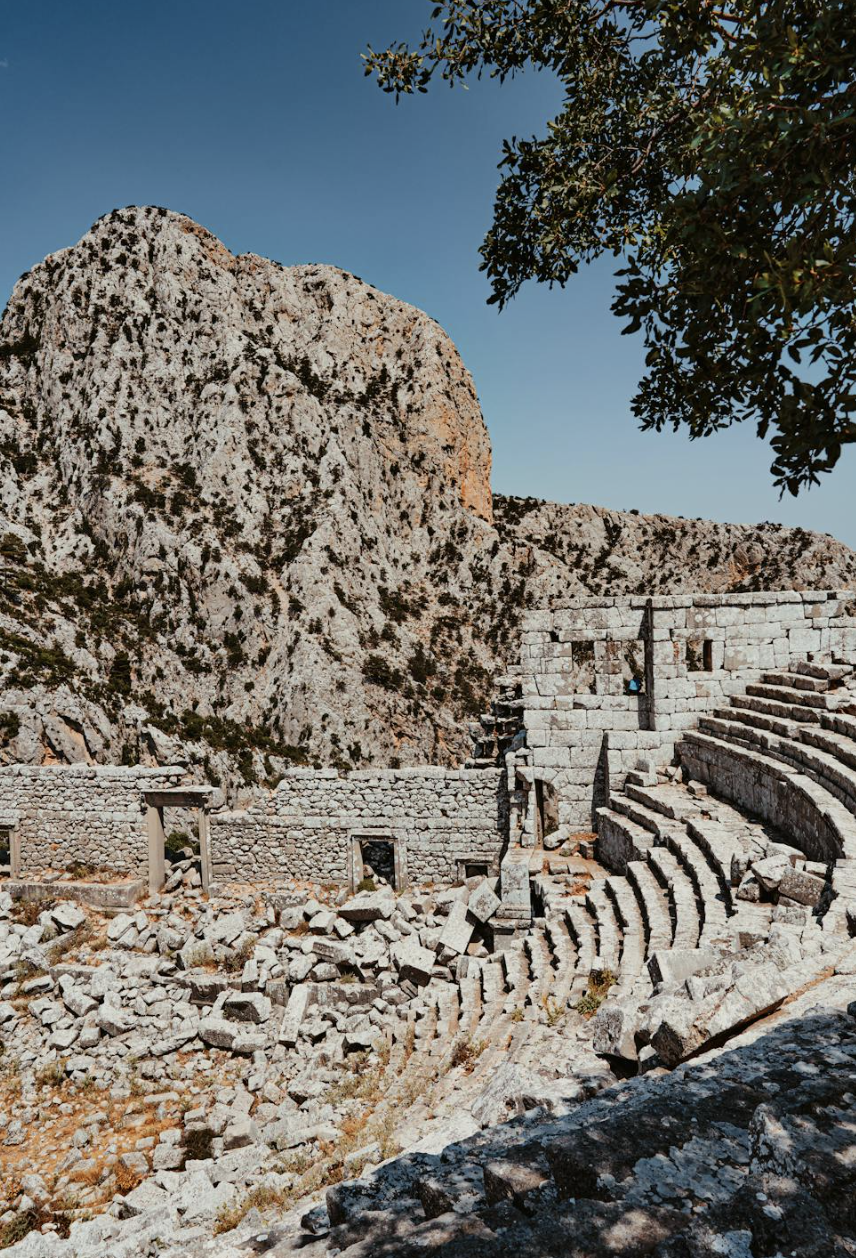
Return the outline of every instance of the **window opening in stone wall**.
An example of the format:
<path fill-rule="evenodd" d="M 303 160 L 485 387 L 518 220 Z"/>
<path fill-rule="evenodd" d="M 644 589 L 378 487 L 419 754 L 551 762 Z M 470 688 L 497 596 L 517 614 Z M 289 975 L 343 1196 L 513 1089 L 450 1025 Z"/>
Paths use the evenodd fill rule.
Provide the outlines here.
<path fill-rule="evenodd" d="M 705 667 L 705 641 L 699 638 L 689 638 L 686 642 L 685 653 L 686 667 L 688 672 L 700 672 L 707 671 Z"/>
<path fill-rule="evenodd" d="M 11 877 L 11 827 L 0 827 L 0 878 L 7 878 Z"/>
<path fill-rule="evenodd" d="M 573 693 L 596 693 L 595 645 L 593 641 L 574 641 L 571 647 L 571 653 L 570 674 Z"/>
<path fill-rule="evenodd" d="M 713 644 L 712 640 L 705 640 L 703 644 L 703 671 L 709 672 L 713 672 Z"/>
<path fill-rule="evenodd" d="M 394 846 L 392 840 L 367 839 L 360 842 L 360 849 L 363 869 L 361 882 L 357 889 L 373 889 L 382 885 L 387 885 L 395 889 L 396 884 L 395 873 Z M 373 886 L 363 886 L 364 882 Z"/>

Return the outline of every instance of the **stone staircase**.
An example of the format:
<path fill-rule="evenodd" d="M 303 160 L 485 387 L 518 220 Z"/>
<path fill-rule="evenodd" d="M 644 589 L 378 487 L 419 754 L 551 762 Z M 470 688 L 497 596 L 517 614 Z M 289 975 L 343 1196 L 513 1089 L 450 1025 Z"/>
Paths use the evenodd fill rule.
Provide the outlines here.
<path fill-rule="evenodd" d="M 709 971 L 738 962 L 765 974 L 776 965 L 796 990 L 829 965 L 832 954 L 846 948 L 856 919 L 856 678 L 850 666 L 805 662 L 789 673 L 769 673 L 686 735 L 677 750 L 686 781 L 675 768 L 664 775 L 635 771 L 598 812 L 597 862 L 533 857 L 532 888 L 540 911 L 529 935 L 498 960 L 482 963 L 483 1012 L 477 1033 L 493 1039 L 497 1014 L 522 1007 L 528 1019 L 574 1006 L 594 984 L 609 985 L 608 1003 L 646 1004 L 698 973 L 701 993 Z M 762 872 L 771 868 L 787 875 L 781 886 Z"/>

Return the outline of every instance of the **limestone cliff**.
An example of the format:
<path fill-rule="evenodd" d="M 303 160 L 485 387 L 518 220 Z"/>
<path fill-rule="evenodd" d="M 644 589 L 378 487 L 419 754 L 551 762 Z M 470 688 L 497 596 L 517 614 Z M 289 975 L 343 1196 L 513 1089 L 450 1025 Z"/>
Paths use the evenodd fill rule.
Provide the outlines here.
<path fill-rule="evenodd" d="M 77 245 L 52 255 L 17 282 L 0 331 L 0 758 L 163 762 L 187 755 L 204 775 L 237 784 L 272 778 L 293 760 L 351 765 L 460 761 L 467 753 L 466 717 L 482 708 L 496 670 L 514 656 L 521 609 L 578 593 L 845 585 L 856 577 L 856 555 L 831 539 L 771 526 L 737 527 L 490 497 L 490 444 L 471 379 L 450 340 L 430 317 L 329 265 L 286 268 L 254 255 L 232 256 L 216 238 L 184 216 L 155 208 L 128 208 L 103 217 Z"/>

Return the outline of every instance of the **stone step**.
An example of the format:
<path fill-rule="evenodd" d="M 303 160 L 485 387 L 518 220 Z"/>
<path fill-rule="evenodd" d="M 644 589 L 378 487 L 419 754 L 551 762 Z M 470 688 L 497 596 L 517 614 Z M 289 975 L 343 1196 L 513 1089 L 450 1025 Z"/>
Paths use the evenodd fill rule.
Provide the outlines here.
<path fill-rule="evenodd" d="M 645 927 L 640 906 L 633 889 L 627 878 L 620 876 L 611 876 L 605 880 L 604 886 L 613 903 L 615 913 L 620 926 L 622 941 L 619 987 L 624 988 L 631 986 L 642 970 L 646 956 L 646 942 Z"/>
<path fill-rule="evenodd" d="M 764 673 L 760 680 L 762 684 L 801 690 L 807 690 L 821 693 L 827 691 L 829 687 L 829 679 L 825 677 L 820 677 L 805 673 L 786 671 Z"/>
<path fill-rule="evenodd" d="M 852 722 L 853 734 L 822 727 L 801 730 L 797 736 L 798 740 L 832 756 L 850 769 L 856 770 L 856 722 Z"/>
<path fill-rule="evenodd" d="M 597 940 L 594 922 L 585 903 L 577 902 L 567 906 L 565 913 L 569 930 L 575 942 L 577 954 L 577 973 L 586 979 L 594 967 L 597 951 Z"/>
<path fill-rule="evenodd" d="M 656 835 L 624 813 L 611 808 L 597 808 L 598 834 L 596 849 L 598 860 L 609 869 L 618 873 L 625 873 L 628 861 L 644 859 L 647 850 L 656 840 Z"/>
<path fill-rule="evenodd" d="M 712 717 L 723 720 L 738 720 L 742 723 L 788 736 L 797 736 L 802 724 L 789 718 L 769 714 L 745 707 L 723 707 L 713 709 Z M 708 718 L 708 716 L 702 716 L 699 720 L 699 725 Z"/>
<path fill-rule="evenodd" d="M 509 948 L 502 955 L 501 961 L 503 966 L 506 987 L 508 992 L 504 1007 L 508 1011 L 524 1006 L 531 985 L 529 968 L 521 950 L 516 948 Z"/>
<path fill-rule="evenodd" d="M 721 720 L 714 718 L 702 718 L 700 728 L 720 738 L 748 743 L 796 768 L 800 772 L 806 774 L 831 793 L 851 812 L 856 814 L 856 769 L 837 757 L 838 746 L 844 747 L 849 740 L 837 743 L 838 736 L 827 733 L 826 738 L 832 740 L 827 746 L 836 750 L 824 750 L 817 746 L 814 739 L 808 738 L 793 739 L 745 725 L 739 722 Z"/>
<path fill-rule="evenodd" d="M 747 684 L 746 691 L 747 695 L 773 700 L 783 703 L 819 709 L 826 709 L 830 708 L 831 700 L 827 695 L 783 686 L 767 685 L 762 682 Z"/>
<path fill-rule="evenodd" d="M 688 876 L 674 854 L 665 847 L 655 847 L 649 852 L 648 863 L 661 885 L 667 889 L 669 906 L 674 926 L 672 943 L 675 948 L 697 948 L 701 929 L 701 921 L 694 888 Z"/>
<path fill-rule="evenodd" d="M 535 926 L 526 937 L 524 942 L 534 980 L 528 993 L 529 1003 L 538 1006 L 543 995 L 551 989 L 555 971 L 552 964 L 552 957 L 545 937 L 543 923 Z"/>
<path fill-rule="evenodd" d="M 662 813 L 657 811 L 633 798 L 627 793 L 610 795 L 609 806 L 613 811 L 628 817 L 640 828 L 648 831 L 655 839 L 659 837 L 664 818 Z"/>
<path fill-rule="evenodd" d="M 705 853 L 709 864 L 716 874 L 725 905 L 730 911 L 733 907 L 731 876 L 732 864 L 735 857 L 739 860 L 745 857 L 750 846 L 745 831 L 738 834 L 731 828 L 715 819 L 699 816 L 686 822 L 688 834 Z"/>
<path fill-rule="evenodd" d="M 825 679 L 829 681 L 839 681 L 853 674 L 854 670 L 853 666 L 849 664 L 823 663 L 801 660 L 795 664 L 792 671 L 801 675 Z"/>
<path fill-rule="evenodd" d="M 567 1005 L 572 985 L 577 969 L 577 950 L 568 931 L 563 905 L 561 911 L 551 918 L 547 918 L 547 933 L 554 955 L 557 959 L 557 969 L 553 989 L 555 1001 L 563 1007 Z"/>
<path fill-rule="evenodd" d="M 840 711 L 833 713 L 824 713 L 820 715 L 820 723 L 821 727 L 843 735 L 852 739 L 856 740 L 856 716 Z"/>
<path fill-rule="evenodd" d="M 502 963 L 498 961 L 487 961 L 483 963 L 481 975 L 482 981 L 482 998 L 484 1006 L 488 1006 L 507 995 L 507 990 L 505 984 Z"/>
<path fill-rule="evenodd" d="M 654 814 L 673 821 L 679 814 L 676 809 L 674 795 L 663 788 L 646 786 L 630 783 L 626 787 L 624 792 L 627 797 L 645 808 L 648 814 Z"/>
<path fill-rule="evenodd" d="M 684 768 L 693 777 L 710 785 L 713 791 L 778 828 L 811 859 L 830 863 L 839 857 L 856 858 L 856 829 L 852 815 L 834 795 L 805 774 L 769 755 L 701 731 L 687 730 L 676 750 Z"/>
<path fill-rule="evenodd" d="M 818 709 L 792 703 L 785 703 L 769 698 L 764 698 L 747 694 L 731 696 L 730 705 L 735 708 L 746 709 L 803 723 L 819 723 L 822 718 L 822 713 Z"/>
<path fill-rule="evenodd" d="M 627 871 L 628 882 L 637 898 L 646 932 L 646 947 L 648 953 L 671 946 L 674 932 L 666 895 L 648 864 L 644 861 L 628 862 Z"/>
<path fill-rule="evenodd" d="M 711 867 L 707 852 L 700 847 L 686 829 L 675 825 L 665 836 L 665 845 L 677 859 L 693 885 L 700 909 L 703 927 L 720 931 L 724 930 L 728 914 L 728 907 L 718 873 Z"/>
<path fill-rule="evenodd" d="M 621 951 L 621 930 L 615 911 L 614 904 L 605 887 L 603 879 L 592 884 L 586 895 L 586 904 L 594 920 L 597 940 L 597 957 L 596 968 L 610 971 L 615 975 L 619 974 Z"/>

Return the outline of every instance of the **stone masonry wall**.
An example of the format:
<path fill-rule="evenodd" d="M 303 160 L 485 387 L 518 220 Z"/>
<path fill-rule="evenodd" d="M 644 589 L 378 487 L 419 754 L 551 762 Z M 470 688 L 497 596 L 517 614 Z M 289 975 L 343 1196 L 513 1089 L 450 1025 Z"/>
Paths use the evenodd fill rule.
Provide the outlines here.
<path fill-rule="evenodd" d="M 20 841 L 22 874 L 43 867 L 66 868 L 78 862 L 121 873 L 145 873 L 148 862 L 145 806 L 141 792 L 179 786 L 185 775 L 182 769 L 74 765 L 42 766 L 0 766 L 0 825 L 13 827 Z"/>
<path fill-rule="evenodd" d="M 350 878 L 349 855 L 353 835 L 398 839 L 402 875 L 410 882 L 455 881 L 464 863 L 482 863 L 497 873 L 507 833 L 507 804 L 504 773 L 500 770 L 456 770 L 430 767 L 409 769 L 355 771 L 343 777 L 335 770 L 294 770 L 287 773 L 262 806 L 239 812 L 212 813 L 211 847 L 215 878 L 238 878 L 252 881 L 292 877 L 344 884 Z"/>
<path fill-rule="evenodd" d="M 856 661 L 856 595 L 850 590 L 576 600 L 557 610 L 528 612 L 524 618 L 521 655 L 528 751 L 520 772 L 555 793 L 559 824 L 579 829 L 593 827 L 593 809 L 604 802 L 609 789 L 618 787 L 641 755 L 668 764 L 683 730 L 696 727 L 699 715 L 712 710 L 766 671 L 787 668 L 799 659 L 837 657 Z M 628 694 L 627 684 L 633 675 L 643 678 L 643 694 Z M 531 842 L 536 824 L 530 807 L 526 824 Z"/>

